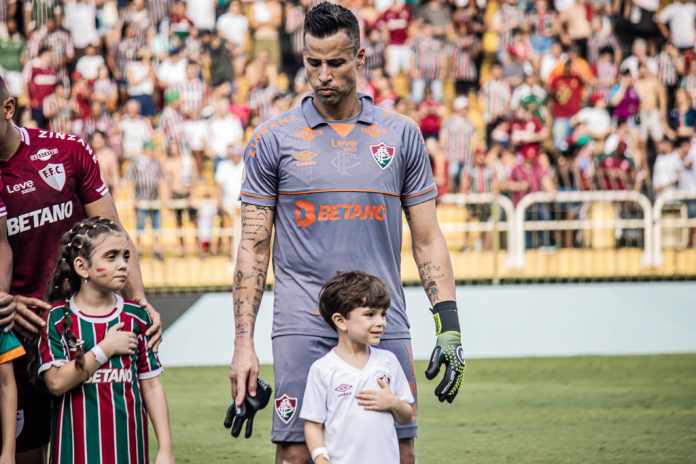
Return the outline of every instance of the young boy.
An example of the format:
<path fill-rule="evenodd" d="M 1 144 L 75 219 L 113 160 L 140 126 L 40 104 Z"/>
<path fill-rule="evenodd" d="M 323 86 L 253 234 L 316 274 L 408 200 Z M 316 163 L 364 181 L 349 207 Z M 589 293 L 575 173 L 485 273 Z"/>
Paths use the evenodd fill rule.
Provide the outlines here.
<path fill-rule="evenodd" d="M 0 332 L 0 427 L 1 433 L 0 464 L 15 464 L 15 442 L 18 428 L 23 424 L 22 417 L 17 416 L 17 389 L 13 369 L 13 361 L 25 354 L 25 350 L 12 332 Z"/>
<path fill-rule="evenodd" d="M 322 287 L 319 298 L 320 314 L 338 334 L 338 345 L 324 356 L 313 363 L 309 372 L 300 417 L 305 420 L 304 430 L 306 443 L 316 464 L 335 464 L 364 462 L 399 463 L 399 450 L 394 420 L 403 423 L 409 422 L 413 414 L 412 404 L 415 402 L 405 375 L 395 355 L 388 351 L 370 347 L 379 343 L 386 325 L 386 311 L 390 304 L 389 292 L 379 278 L 360 272 L 338 273 Z"/>

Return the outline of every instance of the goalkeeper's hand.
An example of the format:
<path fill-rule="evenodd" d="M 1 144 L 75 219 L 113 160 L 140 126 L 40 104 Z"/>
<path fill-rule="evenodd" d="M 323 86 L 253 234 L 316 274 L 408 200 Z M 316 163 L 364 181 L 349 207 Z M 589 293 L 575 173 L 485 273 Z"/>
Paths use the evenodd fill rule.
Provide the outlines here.
<path fill-rule="evenodd" d="M 435 394 L 440 402 L 446 401 L 452 403 L 458 392 L 462 382 L 465 365 L 461 343 L 461 337 L 455 301 L 446 301 L 436 304 L 433 310 L 436 326 L 437 341 L 425 373 L 426 378 L 431 380 L 437 376 L 443 363 L 446 367 L 443 379 L 435 389 Z"/>
<path fill-rule="evenodd" d="M 268 403 L 271 397 L 272 389 L 268 384 L 261 379 L 257 378 L 256 396 L 246 395 L 241 406 L 236 406 L 234 401 L 228 408 L 225 416 L 224 425 L 225 428 L 231 429 L 231 435 L 236 438 L 239 437 L 244 421 L 247 422 L 245 430 L 245 438 L 250 438 L 253 430 L 253 422 L 256 412 L 264 408 Z"/>

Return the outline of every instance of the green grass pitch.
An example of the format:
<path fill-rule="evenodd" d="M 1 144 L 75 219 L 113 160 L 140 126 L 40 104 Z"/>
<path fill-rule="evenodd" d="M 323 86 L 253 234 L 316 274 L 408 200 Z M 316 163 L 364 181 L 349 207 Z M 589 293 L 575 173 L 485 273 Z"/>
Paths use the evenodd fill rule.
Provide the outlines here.
<path fill-rule="evenodd" d="M 416 442 L 417 459 L 420 464 L 444 463 L 696 463 L 696 355 L 671 355 L 665 356 L 546 358 L 491 360 L 471 360 L 467 367 L 465 383 L 453 405 L 440 405 L 431 393 L 435 385 L 423 378 L 424 362 L 417 363 L 419 437 Z M 222 425 L 224 413 L 229 401 L 229 386 L 226 367 L 214 368 L 173 368 L 166 371 L 163 377 L 171 411 L 175 454 L 178 463 L 214 464 L 221 463 L 264 464 L 273 462 L 274 450 L 270 442 L 270 421 L 273 407 L 263 410 L 257 418 L 253 437 L 248 440 L 231 438 Z M 263 378 L 272 381 L 270 366 L 263 366 Z M 156 444 L 151 434 L 153 451 Z"/>

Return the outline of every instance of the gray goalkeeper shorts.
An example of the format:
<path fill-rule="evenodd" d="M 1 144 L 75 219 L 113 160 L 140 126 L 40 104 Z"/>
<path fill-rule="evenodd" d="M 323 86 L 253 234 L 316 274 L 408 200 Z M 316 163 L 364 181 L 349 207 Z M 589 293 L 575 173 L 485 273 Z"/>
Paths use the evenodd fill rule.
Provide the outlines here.
<path fill-rule="evenodd" d="M 304 421 L 299 417 L 307 378 L 311 365 L 335 347 L 337 340 L 333 338 L 299 335 L 276 336 L 272 341 L 274 362 L 273 364 L 275 381 L 274 398 L 271 404 L 273 410 L 272 433 L 272 441 L 276 443 L 284 442 L 299 443 L 304 442 Z M 385 339 L 376 347 L 390 351 L 397 357 L 409 382 L 414 398 L 416 398 L 416 381 L 411 341 L 410 339 Z M 398 439 L 416 437 L 417 428 L 415 422 L 396 426 Z"/>

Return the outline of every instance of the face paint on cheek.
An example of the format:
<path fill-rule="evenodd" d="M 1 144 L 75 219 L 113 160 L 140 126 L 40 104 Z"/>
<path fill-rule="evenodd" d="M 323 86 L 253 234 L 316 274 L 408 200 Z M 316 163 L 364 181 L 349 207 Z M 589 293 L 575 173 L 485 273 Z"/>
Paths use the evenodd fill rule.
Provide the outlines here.
<path fill-rule="evenodd" d="M 96 267 L 96 271 L 99 275 L 100 276 L 104 276 L 106 273 L 106 268 Z"/>

